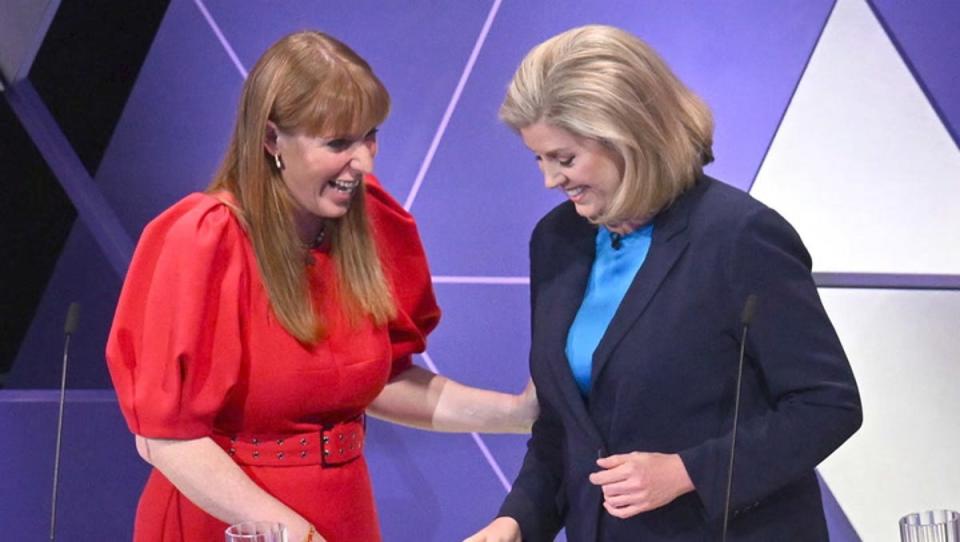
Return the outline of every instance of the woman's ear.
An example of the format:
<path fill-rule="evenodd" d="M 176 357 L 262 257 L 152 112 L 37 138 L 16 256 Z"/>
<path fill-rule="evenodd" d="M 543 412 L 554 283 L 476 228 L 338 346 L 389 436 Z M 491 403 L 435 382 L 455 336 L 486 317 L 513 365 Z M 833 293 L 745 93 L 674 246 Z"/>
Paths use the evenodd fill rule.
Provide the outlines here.
<path fill-rule="evenodd" d="M 266 127 L 264 135 L 264 147 L 267 152 L 272 155 L 277 155 L 278 151 L 277 145 L 279 136 L 279 130 L 273 122 L 268 120 L 266 124 Z"/>
<path fill-rule="evenodd" d="M 371 157 L 371 158 L 375 158 L 378 150 L 378 142 L 375 140 L 367 142 L 366 143 L 366 144 L 369 150 Z"/>

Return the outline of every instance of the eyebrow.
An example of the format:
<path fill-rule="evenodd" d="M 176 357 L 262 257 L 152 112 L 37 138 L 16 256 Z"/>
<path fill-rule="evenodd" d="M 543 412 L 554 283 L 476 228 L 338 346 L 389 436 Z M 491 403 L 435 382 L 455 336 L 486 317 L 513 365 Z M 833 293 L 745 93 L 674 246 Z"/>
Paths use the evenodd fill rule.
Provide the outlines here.
<path fill-rule="evenodd" d="M 375 134 L 379 133 L 379 127 L 375 127 L 357 136 L 350 134 L 343 134 L 326 137 L 322 136 L 315 136 L 319 139 L 326 142 L 338 141 L 342 140 L 349 141 L 358 141 Z"/>
<path fill-rule="evenodd" d="M 566 147 L 560 147 L 562 148 L 552 149 L 548 152 L 542 153 L 538 153 L 534 152 L 534 154 L 545 156 L 549 158 L 555 158 L 559 155 L 568 154 L 575 154 L 573 151 Z"/>

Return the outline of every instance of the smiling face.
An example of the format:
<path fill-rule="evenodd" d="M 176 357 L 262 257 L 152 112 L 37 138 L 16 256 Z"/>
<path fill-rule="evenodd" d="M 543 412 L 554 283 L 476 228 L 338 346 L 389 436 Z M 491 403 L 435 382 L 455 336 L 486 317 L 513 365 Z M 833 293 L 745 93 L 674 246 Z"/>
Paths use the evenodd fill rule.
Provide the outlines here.
<path fill-rule="evenodd" d="M 313 136 L 300 132 L 289 133 L 279 130 L 271 122 L 268 128 L 266 147 L 271 156 L 279 154 L 283 165 L 281 176 L 297 208 L 296 220 L 302 229 L 311 222 L 318 223 L 325 219 L 337 219 L 346 214 L 363 175 L 372 172 L 374 157 L 376 153 L 376 129 L 365 133 L 348 135 Z"/>
<path fill-rule="evenodd" d="M 540 121 L 520 129 L 520 133 L 525 144 L 535 155 L 543 175 L 545 187 L 562 189 L 575 206 L 577 213 L 593 222 L 603 217 L 621 183 L 622 177 L 621 159 L 613 150 L 595 140 L 579 137 L 562 128 Z"/>

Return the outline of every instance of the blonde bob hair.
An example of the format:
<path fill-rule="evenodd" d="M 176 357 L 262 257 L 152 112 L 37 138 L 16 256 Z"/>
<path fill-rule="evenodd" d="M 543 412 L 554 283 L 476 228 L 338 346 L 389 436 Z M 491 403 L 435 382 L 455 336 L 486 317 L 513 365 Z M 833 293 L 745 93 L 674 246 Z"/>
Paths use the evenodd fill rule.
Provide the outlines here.
<path fill-rule="evenodd" d="M 694 183 L 703 166 L 712 160 L 713 117 L 704 102 L 685 87 L 653 49 L 634 35 L 615 27 L 592 25 L 572 29 L 555 36 L 533 48 L 522 61 L 511 82 L 499 113 L 501 119 L 516 131 L 541 121 L 566 130 L 575 136 L 595 140 L 612 149 L 622 160 L 622 181 L 606 210 L 591 221 L 606 225 L 647 221 Z"/>
<path fill-rule="evenodd" d="M 207 191 L 211 193 L 226 191 L 232 194 L 235 204 L 230 207 L 250 235 L 259 268 L 274 314 L 285 329 L 302 342 L 312 344 L 323 338 L 326 327 L 313 305 L 307 272 L 308 250 L 298 238 L 293 218 L 295 205 L 278 169 L 264 147 L 268 119 L 283 131 L 322 135 L 365 133 L 382 122 L 389 112 L 390 100 L 387 91 L 363 59 L 343 43 L 321 32 L 304 31 L 288 35 L 271 46 L 256 63 L 243 85 L 235 127 L 224 159 Z M 382 325 L 395 315 L 395 305 L 379 259 L 366 214 L 364 189 L 362 182 L 345 217 L 326 224 L 326 235 L 331 241 L 331 255 L 337 270 L 337 282 L 323 286 L 338 292 L 345 312 L 352 319 L 361 314 L 369 314 L 377 325 Z"/>

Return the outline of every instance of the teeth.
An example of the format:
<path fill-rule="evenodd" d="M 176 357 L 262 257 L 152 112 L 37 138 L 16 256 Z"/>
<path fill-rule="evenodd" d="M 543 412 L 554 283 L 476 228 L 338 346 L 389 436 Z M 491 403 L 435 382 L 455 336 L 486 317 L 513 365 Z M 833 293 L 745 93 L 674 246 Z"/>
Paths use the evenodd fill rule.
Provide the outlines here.
<path fill-rule="evenodd" d="M 328 184 L 336 189 L 341 192 L 351 192 L 356 189 L 359 184 L 360 180 L 331 180 Z"/>
<path fill-rule="evenodd" d="M 566 189 L 565 190 L 566 194 L 571 197 L 573 197 L 577 196 L 582 193 L 585 189 L 582 187 L 576 187 L 578 188 Z"/>

